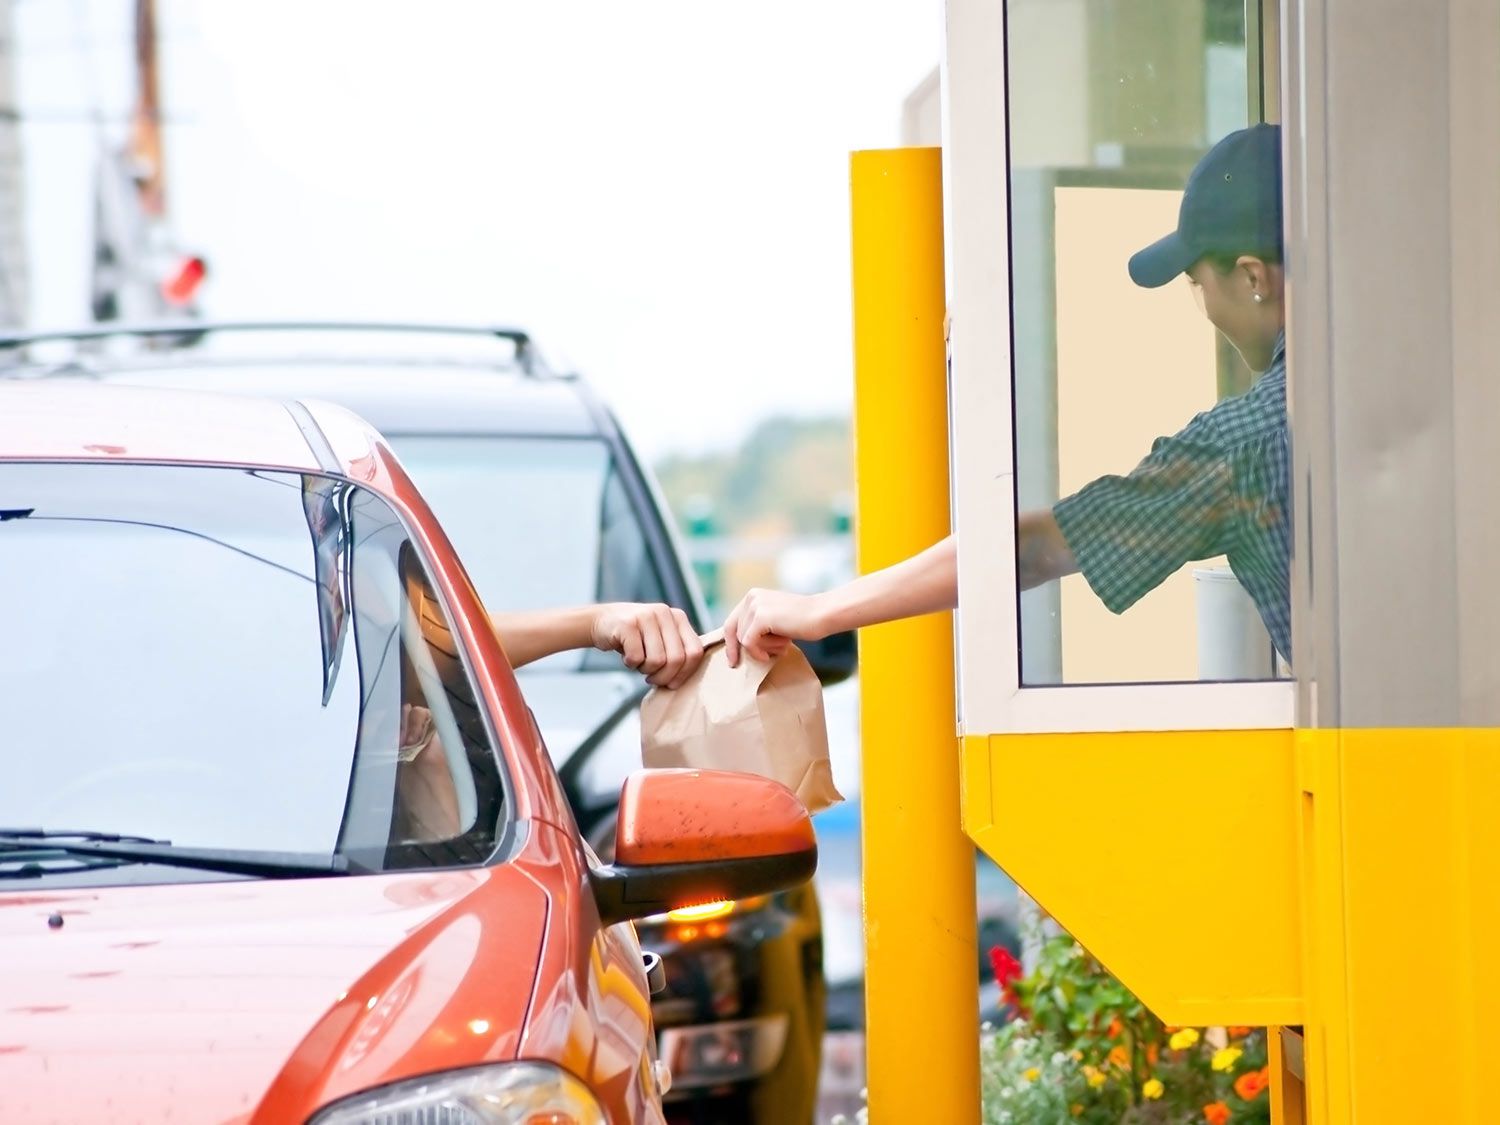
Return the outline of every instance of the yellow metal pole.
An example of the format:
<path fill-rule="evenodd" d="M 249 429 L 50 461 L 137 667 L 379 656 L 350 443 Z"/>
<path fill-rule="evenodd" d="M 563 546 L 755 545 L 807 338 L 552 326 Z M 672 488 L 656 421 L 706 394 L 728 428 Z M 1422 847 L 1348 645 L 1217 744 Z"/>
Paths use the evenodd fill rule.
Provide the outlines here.
<path fill-rule="evenodd" d="M 959 746 L 956 735 L 952 624 L 946 613 L 865 629 L 860 637 L 863 879 L 866 953 L 866 1043 L 870 1120 L 878 1125 L 924 1121 L 955 1125 L 979 1121 L 975 851 L 960 825 Z M 851 159 L 855 365 L 856 537 L 859 569 L 863 574 L 896 563 L 943 538 L 950 530 L 940 149 L 914 148 L 854 153 Z"/>

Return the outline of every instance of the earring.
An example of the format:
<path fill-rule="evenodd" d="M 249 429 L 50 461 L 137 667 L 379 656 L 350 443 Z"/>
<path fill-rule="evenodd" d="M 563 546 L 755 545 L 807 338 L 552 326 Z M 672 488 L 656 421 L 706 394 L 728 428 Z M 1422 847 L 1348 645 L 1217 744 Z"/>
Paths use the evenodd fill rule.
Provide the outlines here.
<path fill-rule="evenodd" d="M 1257 303 L 1261 303 L 1263 299 L 1263 295 L 1257 292 L 1252 295 L 1252 299 Z"/>

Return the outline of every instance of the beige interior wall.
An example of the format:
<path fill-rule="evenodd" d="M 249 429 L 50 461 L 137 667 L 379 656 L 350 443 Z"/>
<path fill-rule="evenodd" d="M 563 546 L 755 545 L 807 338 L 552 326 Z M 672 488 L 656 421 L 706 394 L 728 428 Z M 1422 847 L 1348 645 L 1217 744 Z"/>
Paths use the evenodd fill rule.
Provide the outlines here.
<path fill-rule="evenodd" d="M 1132 253 L 1175 227 L 1181 192 L 1088 187 L 1056 190 L 1056 262 L 1059 485 L 1066 496 L 1100 475 L 1129 472 L 1149 450 L 1155 437 L 1176 432 L 1195 414 L 1213 406 L 1216 395 L 1215 333 L 1182 279 L 1156 291 L 1137 288 L 1129 279 L 1125 264 Z M 1063 681 L 1073 683 L 1197 679 L 1197 645 L 1192 568 L 1223 563 L 1223 559 L 1186 566 L 1121 616 L 1110 614 L 1077 575 L 1062 582 Z"/>

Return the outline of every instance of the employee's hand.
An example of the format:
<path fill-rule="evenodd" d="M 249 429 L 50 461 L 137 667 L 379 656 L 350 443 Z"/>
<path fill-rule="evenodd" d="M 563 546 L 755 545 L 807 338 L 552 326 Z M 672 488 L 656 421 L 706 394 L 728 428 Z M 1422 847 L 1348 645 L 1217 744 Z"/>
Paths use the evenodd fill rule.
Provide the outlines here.
<path fill-rule="evenodd" d="M 591 642 L 598 650 L 620 652 L 627 666 L 645 674 L 650 685 L 677 688 L 691 676 L 703 658 L 703 646 L 685 612 L 662 604 L 608 603 L 596 607 L 591 627 Z"/>
<path fill-rule="evenodd" d="M 757 588 L 749 591 L 731 612 L 725 622 L 724 631 L 727 661 L 731 667 L 738 667 L 742 650 L 761 661 L 776 659 L 794 640 L 817 640 L 828 634 L 823 622 L 821 601 L 817 595 L 801 595 Z"/>

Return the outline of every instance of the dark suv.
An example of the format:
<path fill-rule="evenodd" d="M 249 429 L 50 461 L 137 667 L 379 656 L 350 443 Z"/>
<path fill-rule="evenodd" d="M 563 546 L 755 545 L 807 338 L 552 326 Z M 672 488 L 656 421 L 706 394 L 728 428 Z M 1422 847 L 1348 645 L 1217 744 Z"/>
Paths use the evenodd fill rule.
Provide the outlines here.
<path fill-rule="evenodd" d="M 0 375 L 190 388 L 331 401 L 358 413 L 384 434 L 443 525 L 477 590 L 491 610 L 524 610 L 605 601 L 664 602 L 684 610 L 702 633 L 707 626 L 703 605 L 664 504 L 608 408 L 581 378 L 554 373 L 526 334 L 515 330 L 392 325 L 194 324 L 0 337 Z M 824 1022 L 821 921 L 815 893 L 810 885 L 766 898 L 719 904 L 638 924 L 641 943 L 665 957 L 666 986 L 652 1001 L 662 1057 L 673 1071 L 667 1110 L 677 1122 L 809 1122 L 813 1120 Z M 613 848 L 615 810 L 625 775 L 640 764 L 638 706 L 646 685 L 611 653 L 577 652 L 554 656 L 521 670 L 521 685 L 560 772 L 582 835 L 607 860 Z M 848 670 L 822 667 L 829 682 Z"/>

